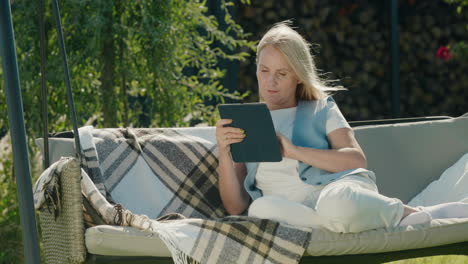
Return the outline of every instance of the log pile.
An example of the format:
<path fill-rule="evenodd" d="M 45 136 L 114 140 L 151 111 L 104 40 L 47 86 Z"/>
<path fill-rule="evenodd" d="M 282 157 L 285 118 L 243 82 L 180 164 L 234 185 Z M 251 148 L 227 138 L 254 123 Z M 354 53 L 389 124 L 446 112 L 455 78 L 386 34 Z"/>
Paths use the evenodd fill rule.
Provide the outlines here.
<path fill-rule="evenodd" d="M 237 19 L 246 31 L 252 33 L 251 40 L 259 40 L 269 27 L 277 22 L 292 18 L 294 26 L 309 42 L 313 43 L 313 52 L 316 65 L 329 80 L 340 80 L 336 83 L 344 86 L 350 90 L 338 93 L 334 96 L 347 120 L 362 120 L 388 118 L 392 117 L 390 74 L 390 33 L 388 1 L 369 1 L 362 0 L 346 1 L 332 0 L 296 1 L 252 0 L 250 5 L 238 5 Z M 450 6 L 441 1 L 400 0 L 399 5 L 401 117 L 440 115 L 458 116 L 468 111 L 468 62 L 453 59 L 445 61 L 435 56 L 439 47 L 462 40 L 468 41 L 468 12 L 457 15 L 454 6 Z M 255 69 L 255 53 L 252 57 L 240 66 L 240 91 L 251 90 L 251 95 L 247 101 L 258 101 L 258 96 Z"/>

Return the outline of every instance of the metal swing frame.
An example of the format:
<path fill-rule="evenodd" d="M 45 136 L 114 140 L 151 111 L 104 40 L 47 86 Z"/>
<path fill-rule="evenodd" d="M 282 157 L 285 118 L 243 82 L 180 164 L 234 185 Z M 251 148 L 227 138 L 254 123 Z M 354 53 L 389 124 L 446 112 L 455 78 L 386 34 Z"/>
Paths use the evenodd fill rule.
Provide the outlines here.
<path fill-rule="evenodd" d="M 0 54 L 2 58 L 11 138 L 13 148 L 14 168 L 17 186 L 24 252 L 25 263 L 40 263 L 39 247 L 35 215 L 33 203 L 31 176 L 29 162 L 25 129 L 23 108 L 20 85 L 13 26 L 11 15 L 10 0 L 0 0 Z M 336 256 L 307 256 L 302 258 L 301 263 L 341 263 L 345 261 L 352 263 L 380 263 L 390 261 L 429 256 L 453 254 L 458 255 L 468 255 L 468 241 L 466 242 L 429 248 L 374 254 Z M 389 0 L 390 4 L 392 30 L 391 35 L 392 73 L 392 101 L 394 118 L 399 116 L 399 74 L 398 27 L 397 0 Z M 65 82 L 67 87 L 68 99 L 75 137 L 75 141 L 79 140 L 78 136 L 77 125 L 67 61 L 59 11 L 57 0 L 52 0 L 57 29 L 65 74 Z M 87 263 L 155 263 L 172 263 L 171 258 L 151 257 L 123 257 L 101 256 L 89 254 Z M 431 117 L 427 118 L 382 120 L 357 122 L 354 125 L 408 122 L 410 121 L 443 119 L 448 117 Z M 43 110 L 46 114 L 46 95 L 44 62 L 41 66 L 43 86 Z M 40 14 L 41 24 L 43 24 L 44 0 L 40 0 L 41 4 Z M 48 154 L 47 140 L 48 128 L 44 126 L 45 148 Z M 76 141 L 77 151 L 77 157 L 81 156 L 80 144 Z M 41 25 L 41 42 L 44 42 L 44 33 Z M 41 49 L 42 60 L 45 61 L 45 51 Z M 47 154 L 43 165 L 48 166 Z M 45 113 L 44 118 L 47 125 L 47 117 Z"/>

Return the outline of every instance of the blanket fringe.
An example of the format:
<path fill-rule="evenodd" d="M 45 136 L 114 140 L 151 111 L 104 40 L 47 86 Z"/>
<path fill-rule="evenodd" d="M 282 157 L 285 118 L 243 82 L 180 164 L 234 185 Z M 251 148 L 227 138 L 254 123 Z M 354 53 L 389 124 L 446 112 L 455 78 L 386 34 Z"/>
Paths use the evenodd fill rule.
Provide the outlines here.
<path fill-rule="evenodd" d="M 178 248 L 176 243 L 173 242 L 177 237 L 164 227 L 164 223 L 159 223 L 158 221 L 150 219 L 145 215 L 140 215 L 134 214 L 129 210 L 125 209 L 121 204 L 111 205 L 97 189 L 87 174 L 82 169 L 82 190 L 84 195 L 90 202 L 94 208 L 102 217 L 104 221 L 108 224 L 134 227 L 143 230 L 149 230 L 156 233 L 167 246 L 171 253 L 174 263 L 179 264 L 199 264 L 199 262 L 195 260 Z M 170 217 L 176 218 L 180 216 L 175 215 Z M 99 204 L 101 206 L 94 207 Z"/>
<path fill-rule="evenodd" d="M 201 263 L 197 261 L 181 250 L 179 248 L 173 240 L 176 236 L 171 234 L 171 232 L 162 226 L 163 224 L 164 223 L 159 223 L 155 221 L 151 221 L 151 230 L 158 234 L 159 238 L 165 243 L 171 253 L 172 257 L 173 260 L 175 264 L 199 264 Z"/>

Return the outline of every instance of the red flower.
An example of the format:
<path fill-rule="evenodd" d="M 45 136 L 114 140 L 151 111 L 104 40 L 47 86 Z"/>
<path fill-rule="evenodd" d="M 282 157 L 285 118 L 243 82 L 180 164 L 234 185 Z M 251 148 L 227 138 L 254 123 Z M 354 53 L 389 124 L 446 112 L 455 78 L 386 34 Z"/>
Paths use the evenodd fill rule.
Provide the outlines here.
<path fill-rule="evenodd" d="M 348 7 L 344 7 L 339 10 L 338 15 L 341 16 L 348 16 L 356 10 L 359 6 L 359 4 L 353 4 Z"/>
<path fill-rule="evenodd" d="M 347 8 L 344 7 L 340 9 L 338 13 L 339 16 L 347 16 L 348 14 Z"/>
<path fill-rule="evenodd" d="M 443 46 L 439 48 L 436 55 L 437 57 L 445 61 L 446 61 L 452 58 L 452 55 L 447 47 Z"/>

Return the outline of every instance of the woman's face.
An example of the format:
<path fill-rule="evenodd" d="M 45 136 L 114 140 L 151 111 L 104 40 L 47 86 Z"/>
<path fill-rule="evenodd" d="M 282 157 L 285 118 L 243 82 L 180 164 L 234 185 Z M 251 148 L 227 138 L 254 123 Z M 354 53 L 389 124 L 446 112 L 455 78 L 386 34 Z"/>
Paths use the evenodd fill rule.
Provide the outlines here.
<path fill-rule="evenodd" d="M 278 50 L 272 46 L 265 46 L 259 54 L 256 76 L 257 75 L 260 97 L 267 105 L 270 110 L 274 110 L 293 107 L 297 105 L 296 98 L 296 90 L 297 86 L 300 82 L 298 78 L 288 63 L 284 55 Z"/>

